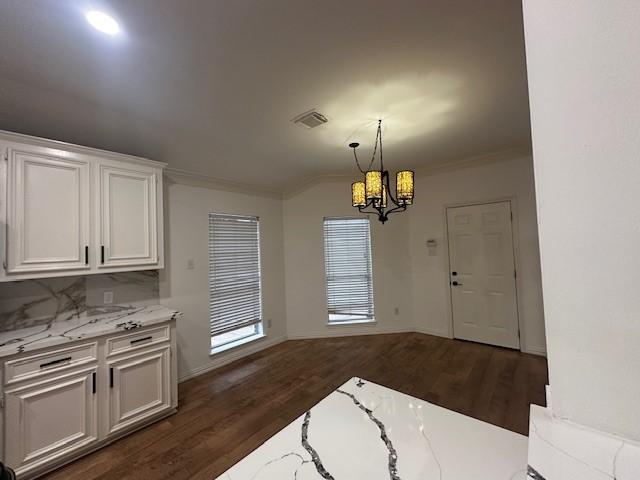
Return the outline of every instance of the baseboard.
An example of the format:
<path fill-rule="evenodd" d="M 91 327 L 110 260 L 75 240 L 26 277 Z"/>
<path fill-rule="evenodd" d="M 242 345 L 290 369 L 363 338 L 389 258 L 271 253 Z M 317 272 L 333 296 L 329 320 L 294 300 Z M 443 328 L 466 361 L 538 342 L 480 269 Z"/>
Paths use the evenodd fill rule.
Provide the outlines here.
<path fill-rule="evenodd" d="M 525 353 L 541 356 L 545 356 L 546 358 L 546 349 L 543 347 L 536 346 L 530 347 L 532 346 L 528 346 L 521 349 L 522 352 Z"/>
<path fill-rule="evenodd" d="M 447 338 L 451 338 L 447 333 L 421 328 L 398 328 L 372 329 L 359 327 L 356 331 L 357 326 L 332 327 L 326 330 L 301 334 L 291 334 L 284 336 L 273 338 L 266 338 L 258 341 L 246 347 L 231 351 L 223 356 L 214 359 L 205 365 L 193 369 L 179 375 L 178 383 L 180 383 L 208 372 L 250 355 L 288 340 L 296 340 L 343 337 L 386 334 L 405 333 L 418 333 Z M 531 347 L 522 350 L 523 352 L 542 356 L 546 356 L 546 349 L 537 347 Z"/>
<path fill-rule="evenodd" d="M 232 362 L 270 347 L 274 346 L 287 340 L 286 336 L 272 338 L 266 337 L 251 344 L 237 350 L 233 350 L 228 353 L 224 354 L 217 358 L 213 358 L 210 362 L 202 366 L 190 370 L 179 375 L 178 382 L 180 383 L 203 374 L 210 371 L 228 364 Z"/>
<path fill-rule="evenodd" d="M 447 332 L 443 332 L 429 329 L 421 328 L 416 328 L 411 331 L 418 333 L 429 335 L 446 338 L 452 338 L 450 334 Z"/>
<path fill-rule="evenodd" d="M 373 335 L 383 334 L 406 333 L 414 332 L 414 330 L 409 328 L 403 328 L 399 329 L 397 328 L 366 330 L 350 330 L 348 326 L 345 325 L 340 328 L 336 327 L 331 327 L 331 330 L 312 332 L 301 334 L 290 334 L 286 337 L 290 340 L 297 340 L 325 338 Z"/>

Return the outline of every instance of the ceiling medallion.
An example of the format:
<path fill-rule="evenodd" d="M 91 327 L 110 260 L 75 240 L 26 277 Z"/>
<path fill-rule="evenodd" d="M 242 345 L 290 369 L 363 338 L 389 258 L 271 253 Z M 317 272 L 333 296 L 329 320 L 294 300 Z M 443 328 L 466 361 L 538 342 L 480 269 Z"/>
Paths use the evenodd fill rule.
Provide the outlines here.
<path fill-rule="evenodd" d="M 352 206 L 357 207 L 360 212 L 377 215 L 380 222 L 384 224 L 391 213 L 405 211 L 409 205 L 413 205 L 414 193 L 414 172 L 410 170 L 399 171 L 396 175 L 396 191 L 395 198 L 392 194 L 389 183 L 389 172 L 384 169 L 382 150 L 382 137 L 381 120 L 379 120 L 374 148 L 370 163 L 366 170 L 362 169 L 358 160 L 356 150 L 359 145 L 356 141 L 348 146 L 353 149 L 356 165 L 364 176 L 364 181 L 357 181 L 352 184 Z M 372 170 L 377 151 L 379 152 L 380 168 Z"/>

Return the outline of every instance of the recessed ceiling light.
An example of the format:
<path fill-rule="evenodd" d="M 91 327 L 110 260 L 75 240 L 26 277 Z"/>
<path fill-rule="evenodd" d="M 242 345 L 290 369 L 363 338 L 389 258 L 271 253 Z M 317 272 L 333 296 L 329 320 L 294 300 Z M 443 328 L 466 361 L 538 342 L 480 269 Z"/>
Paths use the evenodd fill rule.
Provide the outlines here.
<path fill-rule="evenodd" d="M 85 14 L 87 20 L 91 26 L 100 31 L 107 34 L 111 35 L 115 35 L 119 33 L 120 28 L 117 22 L 114 18 L 110 16 L 105 13 L 98 11 L 90 11 Z"/>

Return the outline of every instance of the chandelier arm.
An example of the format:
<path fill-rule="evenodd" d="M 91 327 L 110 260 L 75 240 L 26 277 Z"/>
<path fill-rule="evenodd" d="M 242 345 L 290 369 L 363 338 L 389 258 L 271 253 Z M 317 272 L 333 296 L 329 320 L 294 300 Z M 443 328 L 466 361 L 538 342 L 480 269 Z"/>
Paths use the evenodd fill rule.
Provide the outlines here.
<path fill-rule="evenodd" d="M 406 204 L 404 205 L 401 204 L 396 207 L 387 211 L 385 214 L 387 216 L 393 213 L 405 211 L 407 210 L 407 206 Z"/>
<path fill-rule="evenodd" d="M 389 175 L 388 171 L 384 171 L 383 174 L 383 178 L 386 183 L 385 185 L 386 187 L 388 197 L 391 201 L 391 202 L 397 206 L 401 206 L 402 204 L 392 195 L 390 185 Z"/>

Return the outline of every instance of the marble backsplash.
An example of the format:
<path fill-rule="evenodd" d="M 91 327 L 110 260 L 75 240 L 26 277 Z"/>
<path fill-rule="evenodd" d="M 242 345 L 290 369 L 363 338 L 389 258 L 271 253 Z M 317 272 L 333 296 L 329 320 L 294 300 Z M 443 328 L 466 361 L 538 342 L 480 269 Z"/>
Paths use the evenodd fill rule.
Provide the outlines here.
<path fill-rule="evenodd" d="M 143 306 L 159 303 L 159 277 L 157 269 L 144 271 L 29 280 L 0 284 L 0 331 L 13 330 L 50 323 L 53 319 L 65 320 L 70 318 L 122 310 L 134 306 Z M 105 292 L 113 292 L 113 303 L 105 305 L 103 301 Z"/>

